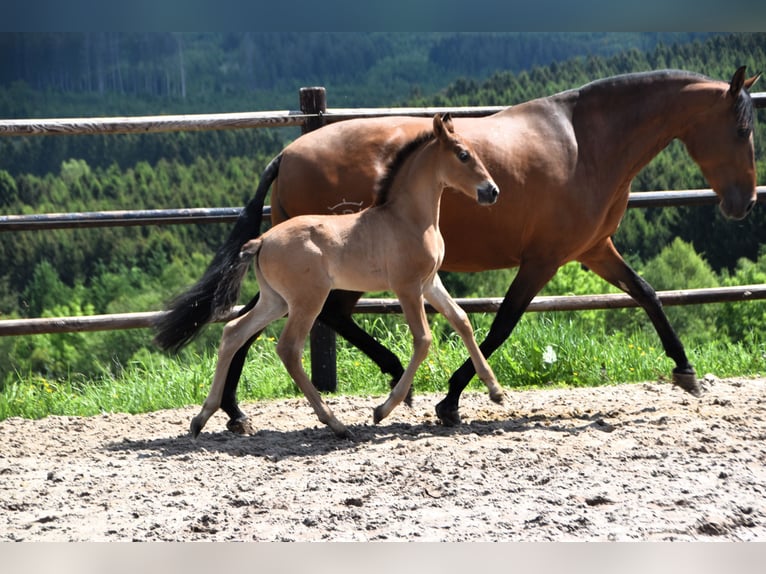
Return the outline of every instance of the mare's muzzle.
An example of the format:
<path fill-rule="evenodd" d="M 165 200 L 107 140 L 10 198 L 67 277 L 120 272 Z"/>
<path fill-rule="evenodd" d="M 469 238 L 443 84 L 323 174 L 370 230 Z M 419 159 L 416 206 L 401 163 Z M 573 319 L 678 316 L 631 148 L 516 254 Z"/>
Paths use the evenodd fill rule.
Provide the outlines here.
<path fill-rule="evenodd" d="M 752 210 L 756 203 L 757 198 L 755 193 L 742 193 L 736 194 L 731 192 L 724 195 L 719 204 L 719 209 L 726 219 L 738 221 L 744 219 Z"/>
<path fill-rule="evenodd" d="M 487 181 L 477 188 L 478 204 L 489 205 L 493 204 L 496 202 L 499 195 L 499 189 L 495 183 L 491 181 Z"/>

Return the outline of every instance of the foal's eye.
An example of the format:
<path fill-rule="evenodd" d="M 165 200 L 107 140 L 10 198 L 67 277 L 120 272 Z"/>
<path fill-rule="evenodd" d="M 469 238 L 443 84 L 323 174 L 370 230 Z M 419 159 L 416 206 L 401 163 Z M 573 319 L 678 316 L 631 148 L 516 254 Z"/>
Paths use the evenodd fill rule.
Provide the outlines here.
<path fill-rule="evenodd" d="M 468 161 L 471 157 L 469 152 L 465 150 L 460 150 L 457 154 L 459 160 L 464 163 Z"/>

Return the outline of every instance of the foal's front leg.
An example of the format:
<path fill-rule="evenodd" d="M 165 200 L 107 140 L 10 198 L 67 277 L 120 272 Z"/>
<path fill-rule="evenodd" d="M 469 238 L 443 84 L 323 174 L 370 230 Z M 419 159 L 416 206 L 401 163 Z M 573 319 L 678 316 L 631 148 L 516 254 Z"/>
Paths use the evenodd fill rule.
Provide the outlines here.
<path fill-rule="evenodd" d="M 498 382 L 494 373 L 481 351 L 475 339 L 472 327 L 465 311 L 458 306 L 444 287 L 439 277 L 436 273 L 431 283 L 425 287 L 424 294 L 429 303 L 440 313 L 444 316 L 463 341 L 468 351 L 478 377 L 484 382 L 489 392 L 491 400 L 497 403 L 503 403 L 504 393 Z"/>
<path fill-rule="evenodd" d="M 395 407 L 403 401 L 411 388 L 415 373 L 420 365 L 426 358 L 431 344 L 432 336 L 427 320 L 421 293 L 419 289 L 417 291 L 408 293 L 396 292 L 400 302 L 405 318 L 413 335 L 413 354 L 409 363 L 402 376 L 389 395 L 385 402 L 374 409 L 374 415 L 373 419 L 376 424 L 389 415 Z"/>

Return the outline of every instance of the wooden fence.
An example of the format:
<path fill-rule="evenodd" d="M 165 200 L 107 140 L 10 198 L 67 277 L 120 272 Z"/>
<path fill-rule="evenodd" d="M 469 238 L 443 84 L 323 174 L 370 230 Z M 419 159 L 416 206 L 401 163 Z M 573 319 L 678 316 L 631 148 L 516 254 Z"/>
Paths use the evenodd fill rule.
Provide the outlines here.
<path fill-rule="evenodd" d="M 454 117 L 479 117 L 498 112 L 505 107 L 413 108 L 327 108 L 325 88 L 301 88 L 300 93 L 301 111 L 290 111 L 130 117 L 21 120 L 0 120 L 0 136 L 17 136 L 146 133 L 300 126 L 304 133 L 326 124 L 355 118 L 397 115 L 428 117 L 449 111 Z M 4 232 L 70 228 L 234 222 L 242 208 L 232 207 L 44 214 L 0 216 L 0 233 Z M 0 336 L 109 330 L 149 327 L 161 311 L 91 316 L 0 320 Z M 678 305 L 766 299 L 766 284 L 734 287 L 657 292 L 664 305 Z M 636 303 L 627 294 L 535 297 L 528 311 L 554 311 L 635 307 Z M 311 336 L 312 378 L 320 389 L 333 390 L 335 385 L 335 334 L 316 327 Z M 628 207 L 647 207 L 714 204 L 717 200 L 711 189 L 631 193 Z M 401 313 L 398 301 L 391 299 L 361 299 L 354 311 L 362 313 Z M 456 300 L 468 312 L 495 312 L 503 299 L 497 298 Z M 766 108 L 766 92 L 752 93 L 753 104 L 758 108 Z M 766 186 L 758 186 L 758 202 L 766 203 Z M 270 216 L 270 207 L 265 207 L 264 216 Z"/>

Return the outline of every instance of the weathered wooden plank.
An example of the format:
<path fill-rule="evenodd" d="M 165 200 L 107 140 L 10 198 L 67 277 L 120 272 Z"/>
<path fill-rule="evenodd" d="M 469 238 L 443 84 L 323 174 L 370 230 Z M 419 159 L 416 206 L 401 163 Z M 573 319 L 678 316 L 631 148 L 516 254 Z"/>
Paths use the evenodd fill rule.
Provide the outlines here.
<path fill-rule="evenodd" d="M 0 120 L 0 135 L 11 136 L 103 134 L 151 133 L 168 132 L 280 127 L 301 126 L 309 118 L 314 116 L 292 111 L 258 112 L 153 116 L 54 119 L 32 119 Z"/>
<path fill-rule="evenodd" d="M 99 331 L 150 327 L 163 311 L 89 316 L 0 320 L 0 336 L 30 335 L 36 334 Z M 657 293 L 664 306 L 668 306 L 761 300 L 766 299 L 766 284 L 714 288 L 662 291 Z M 636 302 L 626 294 L 602 294 L 575 296 L 537 296 L 526 310 L 533 312 L 611 309 L 637 307 Z M 401 314 L 401 309 L 398 300 L 382 298 L 360 299 L 354 313 L 379 314 Z M 503 298 L 457 298 L 456 302 L 468 313 L 487 312 L 496 312 Z M 241 308 L 237 306 L 222 321 L 227 321 L 234 317 Z M 434 309 L 426 305 L 427 313 L 435 313 Z"/>
<path fill-rule="evenodd" d="M 0 120 L 0 136 L 59 135 L 119 133 L 145 133 L 277 127 L 301 126 L 309 119 L 315 118 L 317 114 L 308 114 L 298 111 L 278 111 L 148 116 L 124 117 L 67 118 Z M 324 122 L 329 123 L 357 118 L 398 115 L 428 117 L 438 113 L 450 112 L 454 117 L 480 117 L 499 112 L 508 106 L 472 106 L 456 108 L 446 107 L 362 108 L 329 108 L 322 114 Z M 751 93 L 755 108 L 766 108 L 766 92 Z"/>
<path fill-rule="evenodd" d="M 150 210 L 61 213 L 0 216 L 0 231 L 21 231 L 51 229 L 63 229 L 81 227 L 108 227 L 150 225 L 170 225 L 174 224 L 235 222 L 242 209 L 238 207 L 225 207 L 223 208 L 191 208 Z M 708 189 L 692 190 L 661 191 L 649 192 L 635 192 L 630 194 L 628 207 L 634 208 L 711 205 L 718 204 L 718 198 L 712 190 Z M 766 186 L 758 186 L 757 191 L 758 202 L 766 203 Z M 268 218 L 271 214 L 271 206 L 265 206 L 263 213 Z"/>

